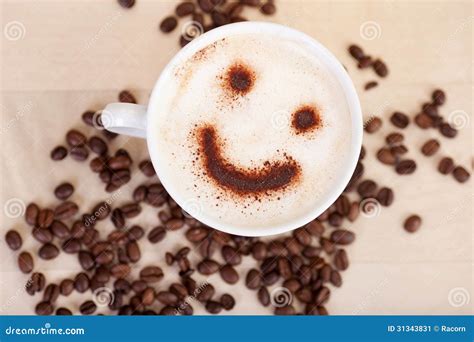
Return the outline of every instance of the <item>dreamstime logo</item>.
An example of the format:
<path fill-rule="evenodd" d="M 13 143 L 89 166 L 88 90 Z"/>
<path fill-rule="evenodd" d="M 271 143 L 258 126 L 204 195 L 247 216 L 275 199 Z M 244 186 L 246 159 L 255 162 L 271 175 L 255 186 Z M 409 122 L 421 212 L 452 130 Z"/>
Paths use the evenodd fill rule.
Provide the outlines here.
<path fill-rule="evenodd" d="M 272 116 L 271 117 L 271 121 L 272 127 L 278 130 L 281 130 L 289 126 L 290 117 L 290 113 L 284 110 L 281 110 L 274 112 Z"/>
<path fill-rule="evenodd" d="M 96 304 L 97 306 L 102 307 L 107 306 L 113 303 L 115 297 L 113 292 L 110 288 L 106 287 L 100 287 L 93 291 L 93 300 Z"/>
<path fill-rule="evenodd" d="M 448 121 L 453 127 L 457 129 L 461 129 L 467 126 L 470 122 L 470 118 L 468 114 L 465 111 L 461 110 L 456 110 L 452 112 L 451 112 L 448 117 Z"/>
<path fill-rule="evenodd" d="M 184 202 L 183 207 L 184 207 L 188 208 L 186 212 L 183 208 L 182 210 L 184 216 L 189 218 L 193 218 L 197 215 L 203 211 L 203 209 L 201 204 L 196 198 L 192 198 Z"/>
<path fill-rule="evenodd" d="M 276 307 L 284 307 L 290 305 L 292 302 L 293 297 L 291 292 L 288 288 L 284 287 L 278 287 L 273 290 L 272 290 L 270 298 L 271 304 Z"/>
<path fill-rule="evenodd" d="M 456 307 L 461 307 L 470 303 L 470 295 L 467 289 L 461 287 L 457 287 L 450 290 L 448 296 L 448 301 L 451 306 Z"/>
<path fill-rule="evenodd" d="M 375 217 L 379 215 L 381 210 L 381 206 L 379 202 L 374 198 L 366 198 L 360 202 L 359 209 L 360 213 L 364 216 L 370 218 L 371 218 Z"/>
<path fill-rule="evenodd" d="M 204 29 L 201 23 L 200 23 L 196 21 L 189 21 L 184 24 L 182 28 L 182 36 L 186 41 L 190 41 L 204 33 Z"/>
<path fill-rule="evenodd" d="M 360 27 L 360 36 L 365 40 L 374 40 L 381 37 L 382 33 L 382 31 L 381 27 L 377 22 L 373 21 L 367 21 L 363 23 L 362 23 Z"/>
<path fill-rule="evenodd" d="M 26 208 L 25 204 L 21 199 L 17 198 L 11 198 L 5 203 L 4 208 L 4 212 L 7 217 L 12 218 L 17 218 L 24 215 Z"/>
<path fill-rule="evenodd" d="M 6 24 L 4 28 L 4 35 L 7 40 L 13 41 L 17 41 L 23 39 L 26 33 L 26 31 L 25 27 L 22 22 L 16 21 L 11 21 Z"/>

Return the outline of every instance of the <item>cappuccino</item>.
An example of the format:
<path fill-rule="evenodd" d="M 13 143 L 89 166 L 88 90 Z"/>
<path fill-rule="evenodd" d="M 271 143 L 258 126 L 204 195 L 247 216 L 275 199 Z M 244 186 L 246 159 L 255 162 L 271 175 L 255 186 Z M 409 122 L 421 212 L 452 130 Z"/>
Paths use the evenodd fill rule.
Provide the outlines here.
<path fill-rule="evenodd" d="M 268 32 L 259 34 L 239 33 L 224 37 L 192 54 L 184 53 L 166 81 L 166 87 L 161 90 L 159 108 L 149 114 L 148 123 L 153 131 L 151 144 L 155 144 L 159 154 L 156 164 L 160 178 L 168 180 L 164 185 L 194 217 L 204 216 L 212 221 L 254 232 L 260 228 L 286 224 L 313 211 L 322 205 L 327 195 L 340 180 L 349 158 L 352 131 L 350 110 L 341 85 L 325 63 L 301 41 Z"/>

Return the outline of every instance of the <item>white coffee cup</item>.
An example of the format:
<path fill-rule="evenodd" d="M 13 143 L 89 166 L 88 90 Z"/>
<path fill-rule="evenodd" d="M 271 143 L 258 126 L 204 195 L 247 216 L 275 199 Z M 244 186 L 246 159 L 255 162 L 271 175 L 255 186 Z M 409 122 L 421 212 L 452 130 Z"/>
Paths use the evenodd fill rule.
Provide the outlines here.
<path fill-rule="evenodd" d="M 278 234 L 303 226 L 313 220 L 326 210 L 341 194 L 351 178 L 357 163 L 362 144 L 363 122 L 359 99 L 353 84 L 345 69 L 332 53 L 327 50 L 323 45 L 304 33 L 282 25 L 260 22 L 243 22 L 223 26 L 212 30 L 195 39 L 179 51 L 163 70 L 154 88 L 147 106 L 125 103 L 111 103 L 102 112 L 102 121 L 105 128 L 110 131 L 121 134 L 147 139 L 148 147 L 152 163 L 161 182 L 172 198 L 187 212 L 193 212 L 193 217 L 211 227 L 232 234 L 247 236 L 262 236 Z M 190 204 L 175 191 L 175 185 L 160 173 L 161 166 L 159 162 L 160 149 L 152 142 L 156 141 L 153 137 L 158 131 L 147 124 L 147 116 L 159 112 L 162 91 L 167 85 L 167 81 L 172 76 L 172 71 L 177 65 L 205 47 L 227 36 L 237 33 L 253 33 L 257 35 L 267 32 L 292 38 L 304 44 L 322 61 L 339 82 L 344 94 L 350 113 L 352 131 L 350 149 L 342 171 L 333 188 L 323 196 L 320 205 L 304 215 L 278 225 L 273 224 L 267 227 L 260 227 L 254 230 L 244 229 L 222 222 L 208 215 L 202 211 L 195 213 L 189 208 Z"/>

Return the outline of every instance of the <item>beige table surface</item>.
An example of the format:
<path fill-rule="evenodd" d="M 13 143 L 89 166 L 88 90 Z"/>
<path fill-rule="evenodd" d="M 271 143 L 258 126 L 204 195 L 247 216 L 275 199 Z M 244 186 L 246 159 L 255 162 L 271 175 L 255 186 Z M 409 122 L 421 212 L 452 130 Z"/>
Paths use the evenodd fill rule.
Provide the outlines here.
<path fill-rule="evenodd" d="M 450 176 L 442 176 L 434 170 L 442 155 L 452 156 L 458 164 L 472 171 L 472 65 L 472 31 L 473 19 L 472 2 L 444 1 L 397 2 L 280 0 L 276 17 L 262 18 L 257 11 L 247 10 L 248 17 L 286 24 L 310 34 L 329 48 L 346 66 L 359 92 L 365 118 L 375 115 L 386 118 L 396 109 L 414 115 L 435 87 L 443 87 L 449 96 L 441 112 L 447 117 L 451 114 L 461 126 L 457 139 L 442 139 L 441 151 L 432 158 L 423 157 L 418 149 L 428 137 L 440 137 L 437 131 L 421 131 L 412 124 L 405 132 L 411 156 L 419 162 L 415 175 L 401 177 L 375 160 L 374 155 L 387 133 L 394 129 L 387 121 L 377 135 L 365 136 L 367 176 L 395 189 L 395 203 L 388 209 L 383 208 L 377 217 L 359 219 L 355 224 L 344 224 L 357 233 L 357 241 L 348 248 L 351 266 L 343 275 L 344 286 L 333 291 L 328 310 L 333 314 L 472 314 L 473 288 L 472 181 L 461 186 Z M 16 254 L 5 248 L 4 233 L 11 228 L 19 229 L 24 238 L 24 248 L 36 253 L 37 243 L 28 235 L 29 229 L 21 218 L 14 218 L 9 204 L 35 201 L 46 206 L 55 203 L 52 190 L 61 181 L 70 180 L 77 188 L 74 198 L 80 205 L 91 208 L 97 200 L 108 197 L 98 179 L 90 173 L 87 166 L 69 159 L 56 164 L 48 158 L 51 148 L 62 142 L 65 129 L 81 126 L 80 115 L 85 109 L 97 109 L 115 100 L 119 89 L 131 88 L 142 103 L 146 103 L 151 89 L 162 68 L 178 50 L 177 42 L 178 32 L 168 36 L 159 33 L 157 27 L 161 19 L 172 11 L 175 1 L 138 0 L 133 10 L 123 10 L 113 1 L 17 0 L 1 2 L 1 180 L 0 313 L 5 314 L 30 314 L 39 298 L 26 295 L 22 287 L 28 278 L 17 271 Z M 369 54 L 383 57 L 390 69 L 390 75 L 371 91 L 363 92 L 363 84 L 376 78 L 372 70 L 359 71 L 346 51 L 348 43 L 360 43 Z M 245 288 L 242 281 L 236 286 L 224 285 L 216 275 L 209 278 L 220 294 L 229 291 L 238 299 L 233 314 L 265 314 L 271 311 L 257 304 L 255 294 Z M 51 262 L 36 261 L 37 269 L 46 273 L 49 281 L 57 281 L 79 270 L 75 256 L 66 255 Z M 174 250 L 186 243 L 180 231 L 174 233 L 157 246 L 142 242 L 143 264 L 162 261 L 166 250 Z M 113 146 L 124 146 L 141 159 L 147 158 L 147 150 L 143 141 L 119 137 Z M 423 218 L 423 226 L 418 233 L 410 235 L 401 228 L 403 219 L 410 213 L 419 213 Z M 155 224 L 155 211 L 148 207 L 136 221 L 148 230 Z M 118 204 L 127 200 L 133 187 L 146 179 L 135 169 L 136 176 L 116 200 Z M 60 301 L 75 309 L 87 296 L 83 295 Z M 242 279 L 253 263 L 247 258 L 240 269 Z M 161 288 L 177 277 L 176 271 L 168 271 Z M 194 305 L 197 313 L 204 313 L 200 305 Z M 108 230 L 107 223 L 99 229 Z"/>

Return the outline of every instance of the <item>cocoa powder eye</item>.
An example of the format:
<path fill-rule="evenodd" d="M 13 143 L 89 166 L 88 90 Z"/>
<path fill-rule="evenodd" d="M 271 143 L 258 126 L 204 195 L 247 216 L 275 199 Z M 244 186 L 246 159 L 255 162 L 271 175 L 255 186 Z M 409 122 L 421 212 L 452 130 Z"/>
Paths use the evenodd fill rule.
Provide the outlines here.
<path fill-rule="evenodd" d="M 304 105 L 298 109 L 292 114 L 292 118 L 291 125 L 294 130 L 296 134 L 301 134 L 314 131 L 322 126 L 322 122 L 319 110 L 314 106 L 308 105 Z"/>
<path fill-rule="evenodd" d="M 235 62 L 226 70 L 224 78 L 223 87 L 233 95 L 238 95 L 242 96 L 250 92 L 254 85 L 256 78 L 255 71 L 249 66 L 242 62 Z"/>

